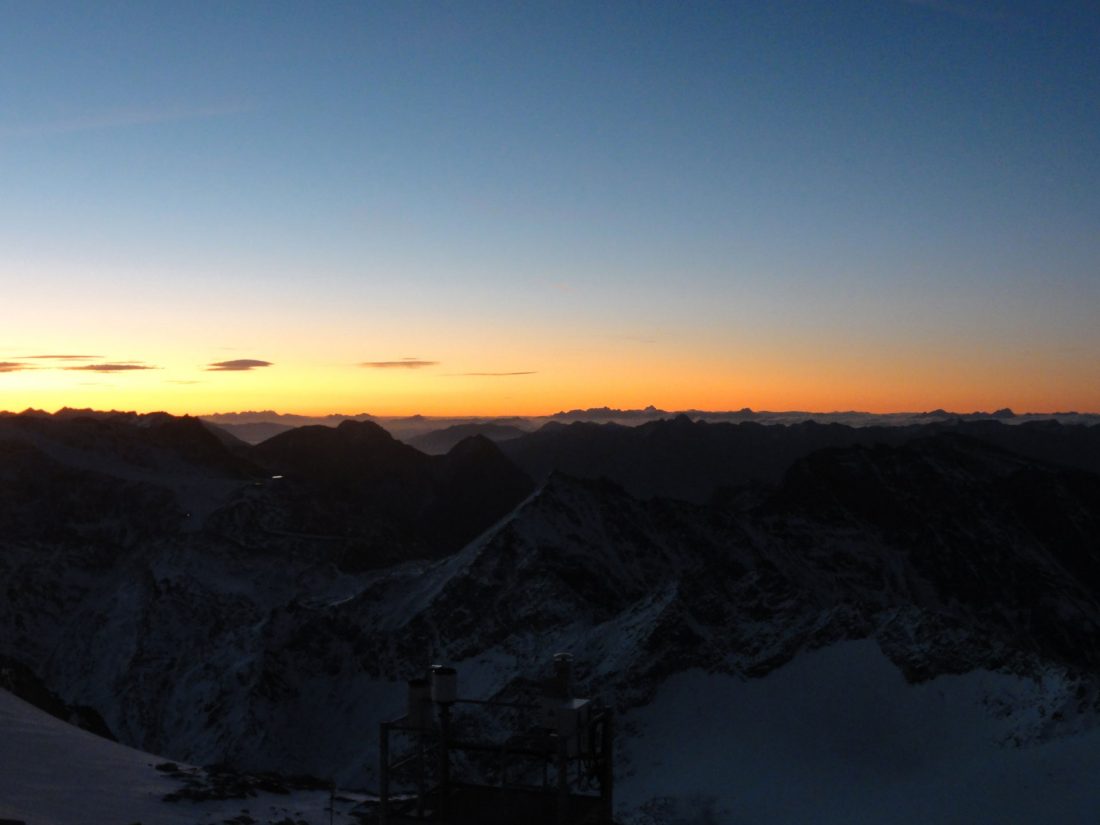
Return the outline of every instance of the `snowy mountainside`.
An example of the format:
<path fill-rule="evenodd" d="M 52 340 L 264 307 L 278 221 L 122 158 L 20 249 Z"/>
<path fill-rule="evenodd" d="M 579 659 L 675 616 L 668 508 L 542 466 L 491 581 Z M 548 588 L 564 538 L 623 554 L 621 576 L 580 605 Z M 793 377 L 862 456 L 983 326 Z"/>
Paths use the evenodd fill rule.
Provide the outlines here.
<path fill-rule="evenodd" d="M 1024 747 L 1004 746 L 1035 721 L 1036 709 L 1057 700 L 1066 687 L 1055 672 L 1026 676 L 977 669 L 962 675 L 944 675 L 919 684 L 908 684 L 871 640 L 844 642 L 804 654 L 764 678 L 747 680 L 697 669 L 674 675 L 663 683 L 652 703 L 627 714 L 622 722 L 635 732 L 621 757 L 623 778 L 617 785 L 619 820 L 630 825 L 746 823 L 863 823 L 967 825 L 980 822 L 1016 825 L 1051 822 L 1075 825 L 1094 823 L 1100 810 L 1100 792 L 1092 776 L 1100 754 L 1100 728 Z"/>
<path fill-rule="evenodd" d="M 350 567 L 303 535 L 284 537 L 224 530 L 218 521 L 238 506 L 233 499 L 198 531 L 161 530 L 142 538 L 53 541 L 27 533 L 0 539 L 0 653 L 23 663 L 67 703 L 95 707 L 121 742 L 196 764 L 228 761 L 244 769 L 307 773 L 354 787 L 374 785 L 377 721 L 400 714 L 405 681 L 434 660 L 456 664 L 463 693 L 480 697 L 521 695 L 557 649 L 573 652 L 583 688 L 608 699 L 624 711 L 623 778 L 638 777 L 628 803 L 637 817 L 655 815 L 644 787 L 663 788 L 643 744 L 668 691 L 685 674 L 701 674 L 724 691 L 770 682 L 807 657 L 859 643 L 879 657 L 899 695 L 966 674 L 987 672 L 1013 679 L 1011 691 L 983 681 L 984 713 L 1013 722 L 998 733 L 1004 745 L 1046 748 L 1094 735 L 1100 688 L 1100 551 L 1100 477 L 1034 461 L 952 433 L 892 446 L 849 446 L 814 453 L 796 462 L 777 488 L 754 487 L 717 497 L 708 504 L 634 497 L 614 483 L 556 474 L 460 551 L 436 558 L 407 554 L 388 566 Z M 404 464 L 415 483 L 474 485 L 482 468 L 498 467 L 496 447 L 475 440 L 461 452 L 473 471 L 443 472 L 466 464 Z M 387 477 L 356 465 L 341 470 L 365 490 Z M 280 498 L 246 483 L 242 496 L 258 491 L 266 511 L 280 518 Z M 703 769 L 704 754 L 684 745 L 683 763 Z M 302 489 L 332 489 L 305 477 Z M 381 436 L 369 429 L 354 434 L 372 442 Z"/>

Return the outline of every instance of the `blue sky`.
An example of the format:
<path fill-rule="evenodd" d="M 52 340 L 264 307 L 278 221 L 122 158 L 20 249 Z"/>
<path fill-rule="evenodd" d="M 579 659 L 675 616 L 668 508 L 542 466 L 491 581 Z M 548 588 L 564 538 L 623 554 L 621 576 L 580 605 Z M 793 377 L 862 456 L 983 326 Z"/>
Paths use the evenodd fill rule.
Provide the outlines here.
<path fill-rule="evenodd" d="M 532 371 L 536 375 L 492 390 L 487 406 L 549 404 L 658 402 L 668 369 L 694 377 L 701 403 L 873 406 L 962 404 L 1099 405 L 1100 324 L 1100 15 L 1094 3 L 880 2 L 662 3 L 0 3 L 0 271 L 11 299 L 2 360 L 67 343 L 157 362 L 162 381 L 222 346 L 298 369 L 414 356 L 477 371 Z M 432 396 L 432 386 L 384 386 L 358 371 L 346 378 L 354 399 L 411 408 Z M 780 394 L 743 362 L 751 354 L 793 388 Z M 810 360 L 833 379 L 834 397 L 805 379 Z M 0 382 L 0 407 L 39 391 Z M 915 376 L 911 394 L 886 380 L 892 367 Z M 582 361 L 604 379 L 569 384 Z M 254 385 L 221 386 L 226 404 Z M 48 398 L 66 391 L 56 374 Z"/>

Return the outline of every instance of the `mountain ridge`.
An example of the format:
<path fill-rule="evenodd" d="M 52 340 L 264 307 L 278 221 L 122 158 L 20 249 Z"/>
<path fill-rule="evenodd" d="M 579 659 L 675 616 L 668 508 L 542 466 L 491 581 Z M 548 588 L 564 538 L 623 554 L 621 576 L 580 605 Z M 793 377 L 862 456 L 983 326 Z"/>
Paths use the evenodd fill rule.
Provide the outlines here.
<path fill-rule="evenodd" d="M 1009 707 L 1013 738 L 1035 744 L 1096 727 L 1100 711 L 1100 479 L 1095 472 L 1029 457 L 995 442 L 1006 433 L 1024 433 L 1024 446 L 1059 457 L 1078 451 L 1080 432 L 1064 425 L 927 426 L 907 440 L 806 448 L 852 427 L 701 424 L 686 418 L 606 431 L 660 452 L 728 433 L 757 437 L 774 453 L 794 456 L 775 481 L 728 487 L 699 501 L 632 494 L 629 479 L 578 478 L 552 468 L 537 485 L 513 486 L 518 470 L 487 438 L 468 439 L 444 456 L 426 456 L 366 422 L 286 434 L 281 443 L 332 441 L 331 461 L 308 462 L 312 447 L 259 450 L 261 475 L 232 477 L 233 490 L 196 530 L 159 522 L 146 533 L 82 529 L 61 541 L 31 517 L 22 532 L 1 532 L 0 655 L 19 661 L 66 704 L 94 707 L 121 741 L 187 761 L 373 781 L 376 755 L 362 743 L 380 719 L 400 714 L 404 682 L 435 660 L 457 665 L 466 694 L 523 699 L 558 649 L 574 653 L 578 683 L 634 719 L 677 674 L 700 671 L 752 682 L 769 676 L 808 652 L 867 639 L 914 685 L 957 674 L 991 671 L 1035 679 L 1041 702 Z M 180 440 L 117 421 L 94 426 L 62 420 L 33 426 L 60 428 L 72 448 L 55 459 L 120 452 L 110 464 L 121 472 L 172 473 L 185 455 L 204 473 L 229 472 L 190 447 L 191 423 Z M 386 490 L 418 520 L 447 523 L 431 509 L 451 503 L 463 514 L 497 483 L 516 500 L 485 515 L 446 553 L 414 521 L 362 519 L 365 500 Z M 344 552 L 363 536 L 273 533 L 261 519 L 294 517 L 296 505 L 328 524 L 334 515 L 378 530 L 384 553 L 354 562 Z M 74 486 L 69 468 L 43 478 L 34 500 L 48 499 L 51 483 L 69 488 L 93 512 L 100 496 L 127 502 L 132 491 L 97 482 Z M 31 474 L 44 473 L 22 426 L 0 421 L 0 449 L 25 452 Z M 404 469 L 368 466 L 373 453 L 393 456 Z M 29 503 L 2 500 L 0 514 L 16 515 Z M 170 449 L 180 450 L 158 464 L 133 465 Z M 5 466 L 13 485 L 21 481 L 14 459 Z M 602 425 L 581 425 L 576 432 L 603 434 Z M 341 488 L 360 492 L 333 501 Z M 578 426 L 556 424 L 551 436 Z"/>

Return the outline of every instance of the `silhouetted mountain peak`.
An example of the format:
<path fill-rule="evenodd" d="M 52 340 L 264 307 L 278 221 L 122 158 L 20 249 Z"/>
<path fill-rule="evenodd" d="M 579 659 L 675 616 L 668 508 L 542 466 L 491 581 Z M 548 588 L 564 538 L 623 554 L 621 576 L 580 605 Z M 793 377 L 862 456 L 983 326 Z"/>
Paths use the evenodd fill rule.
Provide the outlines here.
<path fill-rule="evenodd" d="M 215 467 L 241 475 L 253 473 L 257 468 L 231 451 L 232 446 L 244 447 L 242 443 L 227 434 L 217 434 L 201 419 L 189 416 L 177 417 L 166 414 L 156 414 L 138 424 L 148 429 L 151 441 L 159 446 L 168 448 L 191 461 L 210 467 Z"/>
<path fill-rule="evenodd" d="M 254 448 L 257 459 L 274 472 L 318 479 L 326 479 L 333 482 L 378 477 L 388 472 L 407 472 L 426 461 L 428 457 L 413 448 L 395 440 L 386 430 L 373 422 L 347 420 L 335 427 L 313 425 L 295 428 L 271 437 Z"/>
<path fill-rule="evenodd" d="M 338 434 L 359 443 L 377 442 L 382 443 L 394 442 L 395 440 L 390 433 L 381 426 L 372 421 L 344 420 L 333 429 Z"/>
<path fill-rule="evenodd" d="M 445 454 L 449 459 L 461 458 L 504 457 L 492 440 L 481 434 L 474 434 L 463 439 Z"/>
<path fill-rule="evenodd" d="M 345 420 L 335 427 L 320 425 L 310 425 L 294 428 L 278 434 L 256 446 L 260 452 L 269 452 L 283 450 L 291 447 L 296 448 L 359 448 L 366 446 L 397 444 L 394 438 L 383 428 L 373 422 Z"/>
<path fill-rule="evenodd" d="M 59 418 L 87 417 L 96 416 L 104 416 L 110 413 L 92 410 L 91 408 L 74 408 L 64 407 L 54 412 L 54 417 Z"/>
<path fill-rule="evenodd" d="M 489 422 L 459 424 L 431 431 L 406 440 L 409 444 L 426 453 L 436 455 L 445 454 L 466 438 L 473 436 L 481 436 L 493 441 L 503 441 L 523 436 L 528 432 L 513 425 Z"/>

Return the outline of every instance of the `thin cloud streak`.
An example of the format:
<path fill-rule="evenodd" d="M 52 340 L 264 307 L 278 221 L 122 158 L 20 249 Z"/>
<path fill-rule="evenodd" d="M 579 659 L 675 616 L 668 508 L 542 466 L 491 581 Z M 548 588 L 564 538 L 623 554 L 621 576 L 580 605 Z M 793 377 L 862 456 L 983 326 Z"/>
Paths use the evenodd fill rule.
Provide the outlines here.
<path fill-rule="evenodd" d="M 6 362 L 0 362 L 0 373 L 17 372 L 36 368 L 29 365 L 21 363 L 4 361 Z"/>
<path fill-rule="evenodd" d="M 515 371 L 511 372 L 471 372 L 455 373 L 449 374 L 449 377 L 462 377 L 466 376 L 473 377 L 501 377 L 520 376 L 537 374 L 537 371 Z"/>
<path fill-rule="evenodd" d="M 397 361 L 385 361 L 363 362 L 358 365 L 365 368 L 380 369 L 416 369 L 439 365 L 437 361 L 410 359 L 405 359 Z"/>
<path fill-rule="evenodd" d="M 211 363 L 207 365 L 206 371 L 247 371 L 264 367 L 273 366 L 273 362 L 255 359 L 237 359 L 233 360 Z"/>
<path fill-rule="evenodd" d="M 25 360 L 35 359 L 52 360 L 66 360 L 70 361 L 83 360 L 92 360 L 102 358 L 102 355 L 84 355 L 62 354 L 48 354 L 44 355 L 20 356 Z"/>
<path fill-rule="evenodd" d="M 67 371 L 119 372 L 158 369 L 158 367 L 136 363 L 102 363 L 98 364 L 91 364 L 76 366 L 64 367 L 63 369 Z"/>
<path fill-rule="evenodd" d="M 104 111 L 53 121 L 24 124 L 0 125 L 0 138 L 31 138 L 150 125 L 209 119 L 243 114 L 253 110 L 252 106 L 237 103 L 192 107 L 171 107 Z"/>

